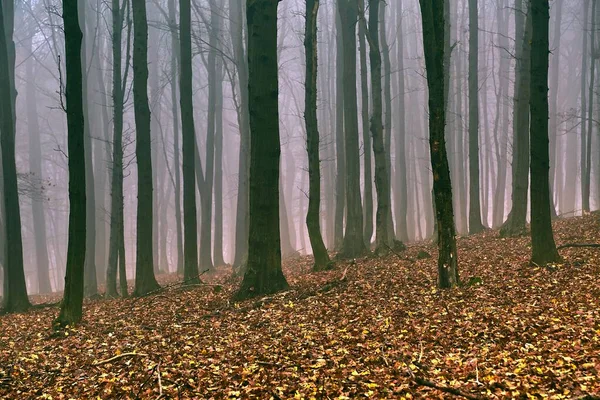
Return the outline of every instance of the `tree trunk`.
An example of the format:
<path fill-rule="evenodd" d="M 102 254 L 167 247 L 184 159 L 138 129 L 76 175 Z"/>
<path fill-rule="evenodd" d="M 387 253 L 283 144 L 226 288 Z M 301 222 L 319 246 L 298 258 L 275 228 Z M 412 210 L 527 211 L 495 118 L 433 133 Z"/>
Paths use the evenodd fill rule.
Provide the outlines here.
<path fill-rule="evenodd" d="M 366 38 L 366 24 L 360 23 L 358 28 L 359 48 L 360 69 L 361 75 L 360 79 L 361 83 L 361 120 L 363 137 L 364 159 L 364 168 L 363 172 L 364 188 L 364 238 L 366 243 L 370 245 L 373 232 L 373 191 L 372 187 L 373 183 L 372 164 L 371 139 L 369 127 L 369 91 L 368 80 Z M 358 4 L 361 15 L 365 14 L 364 0 L 359 0 Z"/>
<path fill-rule="evenodd" d="M 521 5 L 522 0 L 516 0 L 516 7 L 517 45 L 517 60 L 514 96 L 513 138 L 512 205 L 510 212 L 500 231 L 500 236 L 518 236 L 526 233 L 527 197 L 529 182 L 529 162 L 530 150 L 529 137 L 530 115 L 528 104 L 530 99 L 530 87 L 531 27 L 531 13 L 527 12 L 525 27 L 523 31 L 523 13 Z"/>
<path fill-rule="evenodd" d="M 597 56 L 595 43 L 596 35 L 595 29 L 597 29 L 596 25 L 597 21 L 596 14 L 597 4 L 597 0 L 592 0 L 591 14 L 590 39 L 590 79 L 588 97 L 587 135 L 585 149 L 585 168 L 582 172 L 582 212 L 590 212 L 591 162 L 591 154 L 594 112 L 594 95 L 596 71 L 595 70 Z"/>
<path fill-rule="evenodd" d="M 62 9 L 64 25 L 65 46 L 66 84 L 65 94 L 67 113 L 68 143 L 69 195 L 69 220 L 67 257 L 64 295 L 59 316 L 55 323 L 62 326 L 79 322 L 82 317 L 82 309 L 84 290 L 84 265 L 86 257 L 86 184 L 84 142 L 83 78 L 82 73 L 82 56 L 81 52 L 83 35 L 79 25 L 78 16 L 78 0 L 64 0 Z"/>
<path fill-rule="evenodd" d="M 336 168 L 336 177 L 334 229 L 334 248 L 337 252 L 342 250 L 344 235 L 344 218 L 346 214 L 346 164 L 344 132 L 344 73 L 345 69 L 344 64 L 344 48 L 342 34 L 343 29 L 341 16 L 344 11 L 343 4 L 348 0 L 337 0 L 336 21 L 336 85 L 335 89 L 336 95 L 335 138 Z"/>
<path fill-rule="evenodd" d="M 4 312 L 20 312 L 26 310 L 30 305 L 28 298 L 24 272 L 20 208 L 19 204 L 15 150 L 15 120 L 13 116 L 13 102 L 14 96 L 5 95 L 0 98 L 0 143 L 2 156 L 3 200 L 5 222 L 4 226 L 6 245 L 6 259 L 4 263 L 4 295 L 2 307 Z M 11 87 L 11 81 L 14 76 L 14 66 L 10 61 L 9 47 L 15 47 L 12 38 L 12 27 L 5 29 L 3 6 L 0 3 L 0 93 L 12 93 Z M 6 15 L 10 19 L 12 15 Z"/>
<path fill-rule="evenodd" d="M 230 12 L 230 31 L 233 43 L 233 51 L 238 73 L 240 100 L 240 143 L 238 177 L 238 193 L 236 211 L 235 248 L 234 267 L 238 268 L 246 263 L 248 255 L 249 215 L 249 172 L 250 138 L 248 91 L 248 64 L 247 55 L 244 48 L 244 37 L 243 33 L 245 23 L 242 10 L 242 0 L 229 0 Z"/>
<path fill-rule="evenodd" d="M 580 118 L 581 122 L 580 135 L 580 170 L 582 211 L 589 211 L 589 181 L 585 181 L 587 145 L 587 126 L 586 121 L 587 103 L 586 90 L 588 61 L 587 61 L 589 52 L 587 43 L 589 26 L 589 10 L 590 0 L 585 0 L 583 4 L 583 10 L 582 14 L 583 18 L 582 47 L 581 84 L 581 109 Z M 593 54 L 591 57 L 593 63 Z"/>
<path fill-rule="evenodd" d="M 122 35 L 125 9 L 120 6 L 120 0 L 112 0 L 112 38 L 113 72 L 112 98 L 113 102 L 113 135 L 112 158 L 110 227 L 109 242 L 109 254 L 106 281 L 106 297 L 112 297 L 117 295 L 117 273 L 119 264 L 125 265 L 125 256 L 121 259 L 121 249 L 124 245 L 124 224 L 123 173 L 123 134 L 124 90 L 127 78 L 127 69 L 123 80 L 122 71 Z M 127 20 L 128 32 L 126 65 L 128 65 L 131 24 Z M 123 5 L 127 8 L 129 16 L 129 5 L 127 1 Z M 126 296 L 126 291 L 121 295 Z"/>
<path fill-rule="evenodd" d="M 214 185 L 214 251 L 213 255 L 215 267 L 225 265 L 223 245 L 223 150 L 223 60 L 219 57 L 217 60 L 217 70 L 215 108 L 215 162 Z"/>
<path fill-rule="evenodd" d="M 191 28 L 191 9 L 190 0 L 179 0 L 180 8 L 180 94 L 182 131 L 183 175 L 184 240 L 184 281 L 188 283 L 199 283 L 198 268 L 197 230 L 195 175 L 195 158 L 196 146 L 193 107 Z"/>
<path fill-rule="evenodd" d="M 551 199 L 549 183 L 549 169 L 548 112 L 548 94 L 549 40 L 548 36 L 549 26 L 549 0 L 531 0 L 532 27 L 531 54 L 530 106 L 531 118 L 530 134 L 531 142 L 530 148 L 531 160 L 531 227 L 532 249 L 532 261 L 540 266 L 552 262 L 557 262 L 560 258 L 557 251 L 552 232 L 551 217 Z"/>
<path fill-rule="evenodd" d="M 444 27 L 443 0 L 420 0 L 423 31 L 423 39 L 429 97 L 429 137 L 432 170 L 434 179 L 433 184 L 438 232 L 438 287 L 443 288 L 450 288 L 456 286 L 459 282 L 456 244 L 452 200 L 452 190 L 446 148 L 444 131 L 446 115 L 444 100 Z"/>
<path fill-rule="evenodd" d="M 557 142 L 559 137 L 558 126 L 558 109 L 557 105 L 559 88 L 560 45 L 563 1 L 556 1 L 554 7 L 556 11 L 554 25 L 551 70 L 549 85 L 550 89 L 549 106 L 549 116 L 550 120 L 549 127 L 549 149 L 550 165 L 549 178 L 551 206 L 552 218 L 557 217 L 555 201 L 555 196 L 560 188 L 559 184 L 555 186 L 557 160 L 556 154 L 557 150 Z"/>
<path fill-rule="evenodd" d="M 355 84 L 343 84 L 344 100 L 344 140 L 346 192 L 346 204 L 347 208 L 346 223 L 341 254 L 347 258 L 354 258 L 367 252 L 363 237 L 363 219 L 360 188 L 360 172 L 357 111 L 357 93 Z M 339 0 L 341 5 L 340 14 L 342 30 L 343 54 L 343 82 L 356 82 L 356 26 L 358 15 L 358 8 L 356 0 Z"/>
<path fill-rule="evenodd" d="M 371 74 L 372 102 L 373 101 L 370 129 L 373 140 L 373 150 L 375 158 L 375 184 L 377 195 L 376 230 L 376 244 L 375 249 L 376 253 L 386 253 L 393 244 L 389 239 L 388 215 L 390 211 L 390 195 L 387 164 L 384 140 L 382 108 L 382 64 L 379 40 L 379 0 L 369 0 L 369 22 L 368 31 Z"/>
<path fill-rule="evenodd" d="M 279 225 L 279 184 L 280 150 L 278 97 L 277 30 L 277 0 L 249 0 L 247 6 L 249 86 L 250 126 L 251 136 L 250 175 L 248 263 L 241 286 L 235 296 L 237 300 L 259 295 L 273 293 L 288 287 L 281 266 L 281 247 Z"/>
<path fill-rule="evenodd" d="M 318 271 L 329 268 L 330 264 L 329 256 L 322 237 L 320 227 L 320 207 L 321 187 L 320 164 L 319 147 L 320 143 L 317 116 L 317 70 L 318 66 L 317 53 L 317 22 L 319 6 L 319 0 L 306 0 L 306 14 L 305 37 L 304 41 L 306 66 L 305 85 L 305 111 L 304 115 L 306 128 L 308 161 L 309 187 L 309 197 L 306 223 L 314 259 L 313 270 Z"/>
<path fill-rule="evenodd" d="M 177 102 L 177 78 L 179 58 L 179 39 L 177 30 L 176 9 L 175 0 L 168 0 L 168 10 L 169 24 L 171 32 L 171 46 L 172 56 L 170 60 L 170 81 L 173 124 L 174 156 L 174 167 L 175 211 L 176 229 L 177 273 L 183 275 L 183 247 L 182 224 L 181 197 L 181 171 L 179 134 L 179 122 Z"/>
<path fill-rule="evenodd" d="M 480 232 L 484 229 L 481 219 L 480 194 L 479 153 L 479 113 L 478 60 L 479 55 L 478 48 L 478 35 L 479 31 L 478 22 L 478 11 L 477 0 L 469 0 L 469 76 L 468 80 L 469 94 L 469 233 L 472 234 Z"/>
<path fill-rule="evenodd" d="M 26 89 L 27 111 L 27 122 L 29 134 L 29 164 L 30 170 L 36 180 L 42 182 L 44 178 L 42 166 L 42 160 L 41 141 L 36 98 L 35 77 L 33 58 L 28 58 L 26 65 Z M 38 293 L 45 294 L 52 292 L 52 287 L 50 282 L 48 250 L 46 240 L 46 223 L 44 211 L 44 198 L 31 198 L 35 248 L 35 258 L 37 266 L 38 289 Z M 31 55 L 33 54 L 32 43 L 32 38 L 36 32 L 33 23 L 30 28 L 29 37 L 25 40 L 26 44 L 26 51 Z"/>
<path fill-rule="evenodd" d="M 383 104 L 385 108 L 383 123 L 383 147 L 386 171 L 386 179 L 385 183 L 387 195 L 386 201 L 388 204 L 386 214 L 382 217 L 386 219 L 385 227 L 388 243 L 393 244 L 395 239 L 395 234 L 391 203 L 391 170 L 392 172 L 391 151 L 392 123 L 392 96 L 391 92 L 392 86 L 392 70 L 390 58 L 390 50 L 387 42 L 386 13 L 387 2 L 384 1 L 379 8 L 379 18 L 381 27 L 379 30 L 380 44 L 380 50 L 383 63 Z"/>
<path fill-rule="evenodd" d="M 153 244 L 152 236 L 153 224 L 153 183 L 151 145 L 151 130 L 150 126 L 151 118 L 148 100 L 148 63 L 147 59 L 148 41 L 148 28 L 145 2 L 133 1 L 132 8 L 134 32 L 133 41 L 133 86 L 136 135 L 136 152 L 138 184 L 136 252 L 136 274 L 134 295 L 143 296 L 159 287 L 154 275 Z"/>

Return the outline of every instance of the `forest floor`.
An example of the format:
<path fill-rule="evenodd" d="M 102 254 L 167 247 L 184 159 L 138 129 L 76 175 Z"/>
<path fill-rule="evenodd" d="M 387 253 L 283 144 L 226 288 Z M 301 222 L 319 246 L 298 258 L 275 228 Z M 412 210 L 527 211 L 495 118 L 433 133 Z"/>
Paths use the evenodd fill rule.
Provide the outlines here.
<path fill-rule="evenodd" d="M 597 399 L 600 394 L 600 248 L 569 248 L 560 250 L 565 263 L 544 268 L 529 264 L 530 238 L 501 239 L 495 230 L 459 239 L 459 266 L 463 287 L 445 291 L 436 290 L 436 249 L 430 244 L 416 243 L 400 254 L 338 263 L 332 272 L 310 273 L 310 258 L 288 261 L 284 267 L 291 289 L 273 296 L 233 304 L 229 300 L 237 284 L 225 270 L 205 279 L 210 285 L 187 287 L 174 285 L 158 294 L 137 299 L 93 300 L 84 305 L 85 321 L 74 328 L 56 333 L 50 327 L 59 310 L 55 307 L 35 309 L 27 313 L 0 317 L 0 398 L 152 399 L 163 398 L 309 398 L 324 399 L 365 397 L 382 398 L 448 398 Z M 600 214 L 555 221 L 556 243 L 598 243 L 600 239 Z M 418 259 L 419 251 L 428 251 L 434 258 Z M 174 277 L 161 277 L 163 283 L 174 281 Z"/>

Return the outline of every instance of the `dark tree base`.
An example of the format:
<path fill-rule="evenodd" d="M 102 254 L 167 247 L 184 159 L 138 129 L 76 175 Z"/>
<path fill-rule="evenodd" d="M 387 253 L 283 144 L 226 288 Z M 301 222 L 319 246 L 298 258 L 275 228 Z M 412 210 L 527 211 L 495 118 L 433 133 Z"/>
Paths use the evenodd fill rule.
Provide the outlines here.
<path fill-rule="evenodd" d="M 267 274 L 262 271 L 256 271 L 256 269 L 251 269 L 246 272 L 241 285 L 237 292 L 233 295 L 232 300 L 235 301 L 241 301 L 259 296 L 273 294 L 288 289 L 289 285 L 281 271 L 275 274 Z"/>

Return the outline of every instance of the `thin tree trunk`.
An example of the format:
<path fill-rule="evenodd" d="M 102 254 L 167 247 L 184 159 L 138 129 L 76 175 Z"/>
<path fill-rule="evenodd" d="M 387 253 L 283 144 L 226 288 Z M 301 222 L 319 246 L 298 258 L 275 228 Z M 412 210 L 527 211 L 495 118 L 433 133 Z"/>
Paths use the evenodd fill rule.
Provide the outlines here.
<path fill-rule="evenodd" d="M 423 39 L 429 97 L 429 138 L 432 170 L 434 178 L 433 182 L 436 207 L 436 215 L 438 230 L 438 286 L 442 288 L 448 288 L 456 286 L 459 282 L 456 244 L 452 200 L 452 189 L 447 156 L 444 131 L 446 115 L 444 100 L 444 29 L 443 0 L 420 0 L 423 31 Z"/>
<path fill-rule="evenodd" d="M 41 141 L 38 117 L 35 83 L 35 76 L 33 58 L 28 58 L 26 65 L 26 88 L 27 110 L 27 122 L 29 134 L 29 164 L 30 170 L 36 179 L 41 182 L 44 178 L 42 166 L 42 160 Z M 52 287 L 50 282 L 48 250 L 46 240 L 46 223 L 44 209 L 44 199 L 34 198 L 31 199 L 35 247 L 35 258 L 37 267 L 38 289 L 38 293 L 43 294 L 52 293 Z M 27 52 L 31 55 L 33 51 L 32 44 L 32 38 L 35 33 L 35 28 L 32 23 L 29 36 L 25 41 Z"/>
<path fill-rule="evenodd" d="M 581 79 L 581 92 L 580 135 L 580 184 L 582 204 L 582 211 L 589 211 L 589 179 L 586 186 L 586 171 L 587 163 L 586 159 L 587 151 L 587 126 L 586 122 L 587 102 L 586 92 L 588 60 L 589 49 L 587 44 L 589 24 L 589 10 L 590 0 L 584 0 L 583 7 L 582 17 L 583 15 L 582 52 Z M 593 56 L 590 58 L 593 60 Z"/>
<path fill-rule="evenodd" d="M 337 252 L 342 250 L 344 235 L 344 221 L 346 213 L 346 162 L 344 132 L 344 73 L 345 69 L 344 62 L 344 48 L 342 34 L 343 29 L 341 15 L 344 12 L 343 5 L 346 0 L 336 0 L 336 62 L 336 70 L 335 87 L 336 97 L 335 136 L 336 170 L 336 177 L 334 229 L 334 248 Z"/>
<path fill-rule="evenodd" d="M 66 325 L 79 322 L 82 317 L 82 309 L 84 290 L 84 265 L 86 257 L 86 184 L 84 142 L 83 78 L 82 73 L 82 56 L 81 52 L 83 35 L 79 25 L 78 16 L 78 0 L 63 0 L 63 15 L 65 42 L 66 87 L 65 93 L 67 114 L 68 139 L 69 201 L 70 208 L 69 215 L 67 258 L 64 295 L 59 316 L 55 323 L 59 325 Z"/>

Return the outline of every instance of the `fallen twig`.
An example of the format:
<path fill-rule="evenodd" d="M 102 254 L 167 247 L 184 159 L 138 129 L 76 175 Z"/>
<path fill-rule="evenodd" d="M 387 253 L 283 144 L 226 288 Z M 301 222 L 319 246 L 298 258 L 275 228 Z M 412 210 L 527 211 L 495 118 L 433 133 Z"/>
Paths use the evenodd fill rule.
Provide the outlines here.
<path fill-rule="evenodd" d="M 592 243 L 588 244 L 582 243 L 569 243 L 558 246 L 557 249 L 558 250 L 566 248 L 600 248 L 600 244 L 596 244 Z"/>
<path fill-rule="evenodd" d="M 129 352 L 127 353 L 123 353 L 107 359 L 99 361 L 94 361 L 92 365 L 97 366 L 103 365 L 126 357 L 146 357 L 149 355 L 142 353 Z"/>
<path fill-rule="evenodd" d="M 472 400 L 481 400 L 485 398 L 483 397 L 466 393 L 454 388 L 437 384 L 433 382 L 420 377 L 414 376 L 414 381 L 419 385 L 429 387 L 447 393 L 452 394 L 456 396 L 460 396 Z"/>

